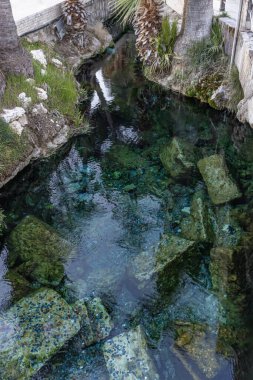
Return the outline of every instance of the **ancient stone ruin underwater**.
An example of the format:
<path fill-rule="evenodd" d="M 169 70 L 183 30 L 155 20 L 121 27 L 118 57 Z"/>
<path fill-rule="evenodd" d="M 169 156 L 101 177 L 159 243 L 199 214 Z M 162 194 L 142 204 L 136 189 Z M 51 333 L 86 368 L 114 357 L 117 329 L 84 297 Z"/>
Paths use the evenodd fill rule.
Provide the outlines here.
<path fill-rule="evenodd" d="M 253 269 L 252 265 L 253 219 L 252 205 L 253 183 L 253 132 L 246 126 L 241 125 L 230 115 L 216 111 L 191 99 L 185 99 L 162 89 L 142 77 L 130 44 L 127 39 L 100 62 L 95 62 L 87 75 L 80 73 L 80 81 L 90 88 L 88 100 L 82 106 L 89 118 L 92 128 L 91 133 L 74 138 L 53 157 L 33 164 L 16 177 L 1 193 L 0 204 L 6 215 L 6 231 L 1 241 L 0 272 L 0 380 L 106 380 L 157 380 L 213 380 L 251 379 L 252 303 Z"/>

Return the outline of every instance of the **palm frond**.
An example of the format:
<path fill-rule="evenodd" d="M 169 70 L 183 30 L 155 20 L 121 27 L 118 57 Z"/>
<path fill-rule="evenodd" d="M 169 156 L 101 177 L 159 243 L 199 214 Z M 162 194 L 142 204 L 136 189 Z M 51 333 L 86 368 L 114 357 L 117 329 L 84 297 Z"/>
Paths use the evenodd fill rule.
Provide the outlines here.
<path fill-rule="evenodd" d="M 114 15 L 118 18 L 121 23 L 125 25 L 133 22 L 135 15 L 136 12 L 139 6 L 140 6 L 141 0 L 112 0 L 110 5 Z"/>

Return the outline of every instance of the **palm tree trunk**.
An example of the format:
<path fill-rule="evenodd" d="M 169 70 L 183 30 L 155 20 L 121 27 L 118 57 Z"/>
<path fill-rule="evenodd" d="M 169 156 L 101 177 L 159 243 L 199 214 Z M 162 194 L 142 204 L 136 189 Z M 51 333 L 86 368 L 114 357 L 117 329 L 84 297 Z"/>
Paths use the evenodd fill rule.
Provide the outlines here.
<path fill-rule="evenodd" d="M 33 76 L 33 72 L 32 61 L 30 54 L 24 49 L 20 45 L 15 22 L 13 17 L 11 5 L 9 0 L 0 0 L 0 18 L 1 16 L 0 25 L 0 69 L 4 74 L 8 73 L 17 74 L 22 74 L 26 76 Z"/>
<path fill-rule="evenodd" d="M 19 44 L 18 40 L 17 31 L 11 8 L 10 0 L 0 0 L 0 13 L 1 17 L 0 28 L 0 50 L 7 49 L 13 49 L 17 48 Z"/>

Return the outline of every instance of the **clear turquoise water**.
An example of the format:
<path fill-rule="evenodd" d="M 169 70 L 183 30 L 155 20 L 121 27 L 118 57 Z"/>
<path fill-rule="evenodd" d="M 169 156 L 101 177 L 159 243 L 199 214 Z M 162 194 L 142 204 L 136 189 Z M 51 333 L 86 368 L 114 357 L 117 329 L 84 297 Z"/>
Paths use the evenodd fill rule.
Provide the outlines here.
<path fill-rule="evenodd" d="M 31 165 L 1 192 L 0 206 L 6 211 L 8 229 L 2 244 L 2 253 L 0 257 L 0 306 L 3 312 L 11 302 L 12 295 L 11 284 L 5 280 L 7 252 L 4 246 L 8 234 L 25 215 L 35 215 L 52 226 L 75 246 L 74 254 L 65 262 L 65 280 L 57 289 L 69 302 L 91 295 L 99 295 L 107 306 L 115 325 L 113 336 L 141 323 L 145 330 L 151 355 L 155 362 L 161 379 L 170 380 L 206 379 L 211 378 L 216 380 L 249 379 L 250 354 L 244 333 L 249 326 L 251 309 L 249 284 L 246 280 L 245 258 L 248 251 L 242 251 L 238 267 L 238 288 L 240 293 L 229 298 L 227 307 L 221 304 L 220 298 L 212 289 L 212 281 L 209 269 L 211 243 L 201 243 L 198 247 L 199 257 L 181 268 L 177 285 L 172 289 L 158 289 L 156 283 L 152 281 L 144 290 L 140 290 L 131 275 L 131 265 L 134 257 L 143 251 L 153 252 L 163 233 L 181 234 L 180 223 L 185 217 L 194 193 L 206 187 L 199 175 L 179 181 L 169 178 L 161 163 L 159 156 L 162 148 L 175 136 L 180 137 L 195 145 L 202 157 L 217 153 L 224 153 L 228 167 L 243 193 L 242 198 L 220 208 L 249 216 L 246 223 L 244 219 L 239 228 L 242 235 L 250 228 L 252 217 L 252 203 L 253 135 L 249 128 L 238 124 L 232 117 L 195 102 L 162 90 L 143 78 L 137 65 L 131 36 L 126 36 L 102 61 L 92 64 L 86 76 L 84 72 L 79 75 L 84 84 L 90 88 L 90 97 L 82 106 L 90 120 L 92 130 L 89 135 L 76 137 L 53 158 Z M 36 379 L 108 379 L 99 344 L 87 349 L 82 350 L 81 337 L 77 337 L 46 365 Z M 190 354 L 175 344 L 178 335 L 185 326 L 197 336 L 201 337 L 196 355 Z M 232 246 L 239 244 L 232 225 L 225 228 L 220 234 L 226 244 Z M 245 297 L 246 302 L 238 303 L 237 295 Z M 224 339 L 226 333 L 231 335 L 231 331 L 235 333 L 231 339 Z M 208 366 L 217 368 L 210 375 Z"/>

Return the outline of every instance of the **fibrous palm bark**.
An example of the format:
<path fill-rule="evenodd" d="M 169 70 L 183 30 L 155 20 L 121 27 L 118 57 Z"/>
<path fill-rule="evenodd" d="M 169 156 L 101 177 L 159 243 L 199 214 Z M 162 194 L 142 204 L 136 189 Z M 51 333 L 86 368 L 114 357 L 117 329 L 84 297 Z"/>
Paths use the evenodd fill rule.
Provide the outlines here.
<path fill-rule="evenodd" d="M 156 56 L 156 51 L 155 40 L 159 33 L 162 21 L 161 12 L 164 1 L 162 0 L 111 0 L 114 12 L 119 18 L 124 23 L 132 22 L 136 36 L 136 45 L 138 54 L 141 60 L 147 65 L 152 65 L 157 57 Z"/>
<path fill-rule="evenodd" d="M 155 40 L 159 33 L 161 28 L 161 13 L 163 2 L 159 0 L 141 0 L 139 7 L 137 9 L 134 20 L 134 28 L 136 36 L 136 44 L 137 50 L 141 60 L 148 65 L 153 64 L 157 57 L 157 53 L 156 49 Z"/>
<path fill-rule="evenodd" d="M 10 0 L 0 0 L 0 18 L 1 16 L 0 25 L 0 67 L 3 73 L 7 73 L 22 74 L 28 76 L 32 76 L 33 72 L 32 61 L 30 55 L 20 46 L 15 23 L 13 16 L 11 7 Z"/>
<path fill-rule="evenodd" d="M 69 31 L 74 33 L 84 31 L 87 25 L 87 13 L 83 4 L 80 0 L 66 0 L 62 7 L 63 11 L 63 12 Z"/>

